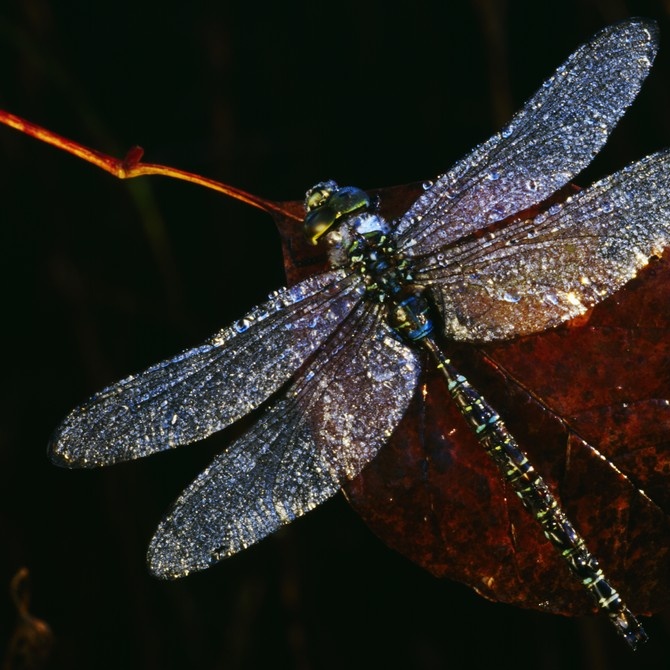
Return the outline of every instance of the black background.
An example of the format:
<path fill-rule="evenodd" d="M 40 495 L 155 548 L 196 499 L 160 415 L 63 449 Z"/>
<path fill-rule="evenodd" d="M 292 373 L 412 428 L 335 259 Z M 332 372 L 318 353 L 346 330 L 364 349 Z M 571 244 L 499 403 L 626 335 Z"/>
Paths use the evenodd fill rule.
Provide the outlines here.
<path fill-rule="evenodd" d="M 56 638 L 48 668 L 324 668 L 347 667 L 430 668 L 665 668 L 670 655 L 667 612 L 648 621 L 652 642 L 634 657 L 602 619 L 567 620 L 489 603 L 459 584 L 440 582 L 383 546 L 339 497 L 273 537 L 208 571 L 171 584 L 157 581 L 147 574 L 143 558 L 150 535 L 170 502 L 225 442 L 225 435 L 190 448 L 101 471 L 73 472 L 56 469 L 44 458 L 47 437 L 68 410 L 105 385 L 198 342 L 243 313 L 283 281 L 278 237 L 268 216 L 193 186 L 159 178 L 122 183 L 90 166 L 8 129 L 0 129 L 0 279 L 2 348 L 0 398 L 0 645 L 7 646 L 16 617 L 5 587 L 20 566 L 30 568 L 33 612 L 51 625 Z M 6 0 L 0 9 L 0 106 L 98 149 L 120 156 L 134 143 L 144 146 L 147 159 L 204 174 L 274 199 L 300 199 L 306 187 L 326 177 L 368 188 L 435 176 L 498 128 L 578 44 L 606 24 L 634 14 L 656 18 L 661 24 L 661 53 L 647 85 L 601 155 L 578 182 L 585 183 L 670 143 L 670 26 L 667 2 L 420 1 L 395 7 L 383 2 L 295 3 L 128 1 L 94 3 Z"/>

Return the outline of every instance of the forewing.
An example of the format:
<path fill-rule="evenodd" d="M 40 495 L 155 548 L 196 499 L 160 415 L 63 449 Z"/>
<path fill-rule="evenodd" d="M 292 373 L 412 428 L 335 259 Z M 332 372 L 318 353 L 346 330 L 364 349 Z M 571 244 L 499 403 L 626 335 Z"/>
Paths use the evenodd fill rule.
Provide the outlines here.
<path fill-rule="evenodd" d="M 568 182 L 589 163 L 606 141 L 610 132 L 635 97 L 650 68 L 657 49 L 657 27 L 652 21 L 633 19 L 606 28 L 572 54 L 501 131 L 460 161 L 418 199 L 399 222 L 400 245 L 408 255 L 421 255 L 542 201 Z"/>
<path fill-rule="evenodd" d="M 344 319 L 359 299 L 360 281 L 339 270 L 312 277 L 292 287 L 277 292 L 235 324 L 222 330 L 200 347 L 190 350 L 108 387 L 71 412 L 58 428 L 49 445 L 50 455 L 56 463 L 72 467 L 93 467 L 136 458 L 201 439 L 219 430 L 254 409 L 276 391 L 325 340 Z"/>
<path fill-rule="evenodd" d="M 416 282 L 428 286 L 442 314 L 445 332 L 449 337 L 466 340 L 493 340 L 545 330 L 582 313 L 614 292 L 635 276 L 638 270 L 670 244 L 670 151 L 666 150 L 637 162 L 581 191 L 532 220 L 521 220 L 509 224 L 486 239 L 470 239 L 416 261 Z"/>
<path fill-rule="evenodd" d="M 215 460 L 185 491 L 159 526 L 149 548 L 150 569 L 159 577 L 174 578 L 202 569 L 254 543 L 332 496 L 344 480 L 354 478 L 388 439 L 407 408 L 416 385 L 419 369 L 416 352 L 398 341 L 380 317 L 380 307 L 364 302 L 303 369 L 284 394 L 265 411 L 257 423 Z"/>

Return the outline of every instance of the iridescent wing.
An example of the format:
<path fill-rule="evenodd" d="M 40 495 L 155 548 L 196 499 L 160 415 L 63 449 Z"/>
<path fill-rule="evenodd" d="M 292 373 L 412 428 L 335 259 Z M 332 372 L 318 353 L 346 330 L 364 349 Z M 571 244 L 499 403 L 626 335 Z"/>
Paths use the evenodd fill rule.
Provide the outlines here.
<path fill-rule="evenodd" d="M 416 261 L 414 274 L 417 282 L 429 288 L 443 316 L 445 333 L 452 338 L 467 340 L 492 340 L 541 331 L 581 314 L 623 286 L 644 266 L 670 244 L 670 151 L 666 150 L 635 163 L 579 192 L 530 220 L 511 222 L 486 238 L 469 239 Z"/>
<path fill-rule="evenodd" d="M 314 276 L 290 288 L 278 292 L 239 321 L 218 333 L 202 346 L 188 351 L 110 386 L 70 413 L 56 431 L 49 445 L 50 455 L 56 463 L 72 467 L 94 467 L 136 458 L 201 439 L 223 428 L 255 408 L 281 387 L 312 353 L 317 350 L 344 320 L 360 298 L 360 281 L 340 270 Z"/>
<path fill-rule="evenodd" d="M 590 162 L 606 141 L 610 132 L 637 94 L 657 52 L 657 27 L 652 21 L 633 19 L 606 28 L 574 52 L 540 88 L 502 131 L 489 139 L 437 180 L 412 206 L 398 223 L 399 242 L 407 254 L 420 256 L 544 200 L 567 183 Z"/>
<path fill-rule="evenodd" d="M 149 549 L 149 567 L 158 577 L 175 578 L 205 568 L 262 538 L 310 510 L 337 492 L 343 481 L 355 477 L 388 439 L 407 408 L 416 386 L 420 366 L 416 352 L 400 342 L 383 320 L 381 306 L 362 302 L 300 372 L 288 388 L 247 432 L 234 442 L 203 471 L 177 501 L 157 530 Z"/>

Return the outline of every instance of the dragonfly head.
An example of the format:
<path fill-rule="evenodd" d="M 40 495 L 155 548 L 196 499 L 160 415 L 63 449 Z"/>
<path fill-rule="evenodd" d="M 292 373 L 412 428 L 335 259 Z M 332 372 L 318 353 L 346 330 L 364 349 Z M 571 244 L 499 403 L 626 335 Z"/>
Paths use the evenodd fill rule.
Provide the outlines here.
<path fill-rule="evenodd" d="M 307 239 L 311 244 L 316 245 L 321 237 L 327 232 L 344 216 L 367 209 L 371 203 L 369 196 L 363 191 L 354 187 L 339 187 L 334 181 L 330 180 L 316 185 L 307 192 L 305 202 L 306 216 L 304 222 L 304 232 Z"/>

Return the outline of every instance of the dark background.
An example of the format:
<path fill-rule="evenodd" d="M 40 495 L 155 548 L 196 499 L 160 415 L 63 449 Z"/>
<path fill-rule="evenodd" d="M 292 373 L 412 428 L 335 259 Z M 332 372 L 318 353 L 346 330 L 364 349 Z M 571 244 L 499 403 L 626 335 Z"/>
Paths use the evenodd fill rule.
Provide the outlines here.
<path fill-rule="evenodd" d="M 602 619 L 562 619 L 490 603 L 458 584 L 435 579 L 380 544 L 340 496 L 272 538 L 206 572 L 175 583 L 156 582 L 146 571 L 144 557 L 149 538 L 165 508 L 226 441 L 217 436 L 198 446 L 101 471 L 73 472 L 56 469 L 44 458 L 47 437 L 68 410 L 105 385 L 205 339 L 283 283 L 279 242 L 270 217 L 193 186 L 158 178 L 122 183 L 90 166 L 8 129 L 0 129 L 0 263 L 2 352 L 0 398 L 0 644 L 5 649 L 17 618 L 5 588 L 21 565 L 31 570 L 33 612 L 52 626 L 56 641 L 47 668 L 370 668 L 609 668 L 665 668 L 670 655 L 668 613 L 649 620 L 650 644 L 633 657 Z M 275 199 L 301 199 L 306 187 L 327 177 L 369 188 L 433 177 L 498 128 L 577 45 L 605 24 L 633 15 L 655 17 L 661 24 L 662 53 L 642 93 L 605 150 L 579 181 L 585 183 L 670 143 L 670 5 L 666 2 L 419 1 L 396 8 L 385 2 L 293 3 L 128 1 L 84 3 L 43 0 L 6 0 L 0 9 L 0 106 L 98 149 L 120 156 L 134 143 L 144 146 L 147 159 L 197 172 Z"/>

